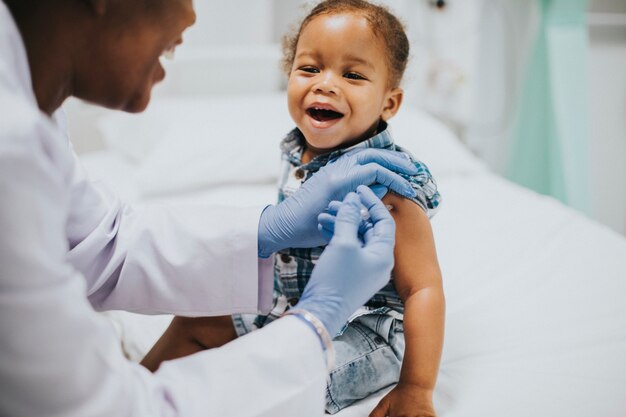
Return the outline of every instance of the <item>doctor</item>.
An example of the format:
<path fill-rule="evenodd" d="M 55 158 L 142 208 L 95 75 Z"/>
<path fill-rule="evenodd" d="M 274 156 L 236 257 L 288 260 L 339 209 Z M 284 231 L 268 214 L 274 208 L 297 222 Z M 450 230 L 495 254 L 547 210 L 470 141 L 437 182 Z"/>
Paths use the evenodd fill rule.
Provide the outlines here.
<path fill-rule="evenodd" d="M 321 171 L 291 198 L 278 205 L 251 210 L 222 210 L 211 207 L 136 211 L 87 179 L 70 148 L 60 107 L 69 95 L 111 108 L 137 112 L 147 107 L 152 86 L 165 76 L 158 57 L 181 43 L 181 34 L 195 19 L 191 0 L 3 0 L 0 4 L 0 410 L 2 416 L 271 416 L 322 416 L 327 360 L 332 360 L 332 346 L 327 342 L 353 311 L 384 285 L 392 266 L 394 224 L 386 209 L 366 186 L 377 182 L 407 196 L 413 192 L 405 181 L 387 168 L 410 174 L 414 169 L 405 161 L 385 152 L 351 154 Z M 271 302 L 271 254 L 282 248 L 319 246 L 334 230 L 334 235 L 293 315 L 220 348 L 165 363 L 155 374 L 123 358 L 112 328 L 95 310 L 120 309 L 144 313 L 169 313 L 193 316 L 263 311 Z M 318 217 L 332 200 L 344 200 L 337 214 L 323 215 L 325 231 L 318 232 Z M 361 216 L 369 211 L 374 227 L 360 238 L 357 231 Z"/>

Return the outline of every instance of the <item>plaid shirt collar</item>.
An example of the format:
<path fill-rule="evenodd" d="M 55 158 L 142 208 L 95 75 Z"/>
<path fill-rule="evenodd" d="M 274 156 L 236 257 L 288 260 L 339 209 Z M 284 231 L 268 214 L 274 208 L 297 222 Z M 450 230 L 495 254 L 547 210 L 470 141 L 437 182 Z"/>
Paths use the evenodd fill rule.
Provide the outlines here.
<path fill-rule="evenodd" d="M 353 149 L 367 148 L 390 149 L 394 149 L 394 142 L 386 122 L 381 121 L 378 127 L 379 133 L 372 137 L 347 148 L 339 149 L 326 154 L 318 155 L 306 164 L 301 164 L 302 153 L 306 142 L 304 136 L 298 128 L 294 128 L 281 142 L 280 147 L 284 158 L 290 162 L 293 166 L 300 167 L 311 173 L 315 172 L 328 163 L 338 158 L 345 153 Z"/>

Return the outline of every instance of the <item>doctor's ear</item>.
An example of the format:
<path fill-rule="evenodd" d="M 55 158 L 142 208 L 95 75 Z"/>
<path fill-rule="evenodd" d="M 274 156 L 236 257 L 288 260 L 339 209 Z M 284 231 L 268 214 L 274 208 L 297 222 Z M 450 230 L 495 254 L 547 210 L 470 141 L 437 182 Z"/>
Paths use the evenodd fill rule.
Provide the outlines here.
<path fill-rule="evenodd" d="M 382 111 L 381 117 L 384 121 L 388 121 L 390 119 L 396 114 L 400 107 L 402 103 L 403 99 L 403 90 L 397 87 L 390 90 L 387 94 L 385 100 L 385 104 Z"/>

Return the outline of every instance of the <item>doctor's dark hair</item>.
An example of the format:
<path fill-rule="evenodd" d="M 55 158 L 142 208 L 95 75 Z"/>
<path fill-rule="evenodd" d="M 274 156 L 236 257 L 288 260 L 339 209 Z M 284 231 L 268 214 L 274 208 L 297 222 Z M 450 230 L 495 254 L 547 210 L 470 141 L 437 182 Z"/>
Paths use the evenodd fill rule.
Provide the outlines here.
<path fill-rule="evenodd" d="M 282 67 L 287 76 L 290 74 L 295 57 L 298 42 L 300 35 L 304 29 L 314 18 L 324 15 L 333 15 L 345 13 L 351 13 L 361 15 L 367 20 L 374 35 L 383 42 L 387 56 L 387 62 L 390 72 L 389 83 L 391 87 L 398 87 L 401 81 L 409 58 L 409 42 L 406 35 L 404 25 L 384 6 L 376 5 L 364 0 L 325 0 L 315 6 L 302 21 L 295 31 L 286 35 L 283 41 L 283 56 Z"/>

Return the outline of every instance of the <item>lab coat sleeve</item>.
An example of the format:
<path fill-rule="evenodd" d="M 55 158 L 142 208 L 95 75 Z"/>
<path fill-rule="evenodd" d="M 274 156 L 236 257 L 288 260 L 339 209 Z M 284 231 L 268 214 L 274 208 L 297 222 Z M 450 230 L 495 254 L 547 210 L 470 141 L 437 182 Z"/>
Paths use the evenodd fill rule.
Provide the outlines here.
<path fill-rule="evenodd" d="M 325 364 L 319 339 L 307 325 L 295 317 L 285 317 L 261 329 L 239 338 L 221 348 L 203 352 L 174 361 L 164 363 L 155 375 L 163 381 L 167 381 L 178 408 L 183 415 L 250 416 L 275 416 L 322 417 L 324 413 L 326 379 Z M 197 401 L 208 392 L 219 392 L 219 396 L 210 396 L 204 401 Z M 209 371 L 208 362 L 212 365 Z"/>
<path fill-rule="evenodd" d="M 188 316 L 223 315 L 264 310 L 271 302 L 271 291 L 260 292 L 265 296 L 259 299 L 259 284 L 272 282 L 272 268 L 259 261 L 257 245 L 258 222 L 262 207 L 238 208 L 191 204 L 167 205 L 152 205 L 137 209 L 124 204 L 103 186 L 89 179 L 78 162 L 74 161 L 71 182 L 70 209 L 67 230 L 70 247 L 68 259 L 87 279 L 89 299 L 97 310 L 119 309 L 147 314 L 168 313 Z M 265 279 L 259 276 L 259 271 L 265 271 Z"/>
<path fill-rule="evenodd" d="M 169 363 L 154 375 L 125 359 L 109 322 L 95 312 L 86 298 L 87 288 L 85 277 L 67 259 L 68 246 L 65 231 L 71 197 L 63 177 L 63 170 L 55 169 L 49 154 L 55 151 L 29 139 L 41 132 L 36 131 L 18 140 L 0 141 L 0 289 L 0 415 L 20 417 L 169 416 L 191 417 L 211 415 L 260 416 L 322 416 L 325 372 L 322 350 L 316 335 L 306 325 L 295 318 L 287 318 L 223 347 Z"/>

